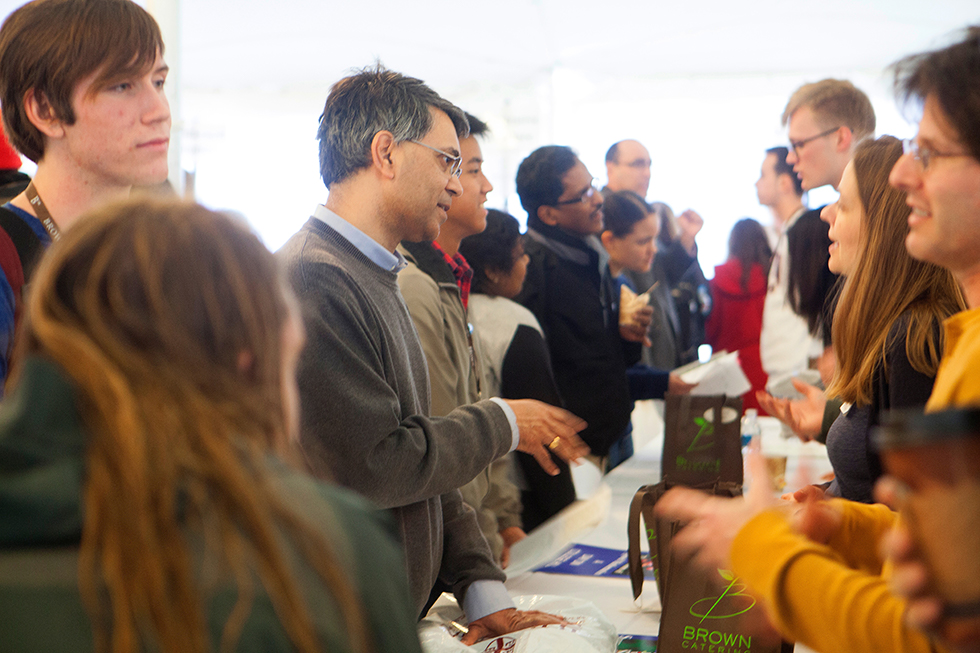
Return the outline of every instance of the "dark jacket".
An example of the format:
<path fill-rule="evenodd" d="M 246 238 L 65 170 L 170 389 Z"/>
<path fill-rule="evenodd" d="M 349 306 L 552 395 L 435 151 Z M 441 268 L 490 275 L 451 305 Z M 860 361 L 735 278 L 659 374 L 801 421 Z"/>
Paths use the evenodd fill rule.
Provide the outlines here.
<path fill-rule="evenodd" d="M 812 209 L 801 215 L 787 232 L 789 260 L 789 281 L 788 296 L 790 304 L 795 312 L 807 320 L 811 335 L 822 337 L 825 346 L 830 346 L 833 310 L 828 305 L 828 301 L 833 295 L 833 289 L 839 277 L 828 269 L 830 239 L 829 234 L 829 224 L 819 218 L 823 208 Z"/>
<path fill-rule="evenodd" d="M 534 313 L 542 328 L 548 345 L 556 381 L 567 409 L 587 421 L 588 426 L 580 435 L 596 455 L 605 456 L 611 444 L 621 437 L 630 419 L 632 404 L 625 370 L 640 359 L 640 344 L 627 342 L 620 338 L 617 315 L 612 315 L 613 281 L 600 273 L 600 256 L 597 247 L 590 246 L 586 240 L 531 218 L 524 248 L 530 258 L 523 290 L 516 300 Z"/>
<path fill-rule="evenodd" d="M 94 633 L 78 588 L 78 550 L 84 519 L 82 512 L 86 435 L 78 413 L 74 389 L 54 364 L 34 357 L 27 360 L 18 388 L 5 400 L 0 415 L 0 648 L 6 653 L 26 651 L 94 651 Z M 373 632 L 378 652 L 421 651 L 415 631 L 415 612 L 409 601 L 406 576 L 390 518 L 350 492 L 321 484 L 270 457 L 267 464 L 273 483 L 285 497 L 331 543 L 340 569 L 346 573 L 365 605 L 368 628 Z M 311 567 L 288 545 L 285 550 L 323 650 L 351 651 L 339 607 Z M 294 651 L 268 596 L 258 587 L 234 651 L 242 652 Z M 223 627 L 239 593 L 231 577 L 221 575 L 201 589 L 213 648 L 217 650 Z M 209 555 L 209 570 L 222 574 L 219 556 Z M 199 539 L 189 530 L 188 543 Z M 193 552 L 199 560 L 204 552 Z"/>
<path fill-rule="evenodd" d="M 707 284 L 697 258 L 690 255 L 678 240 L 668 243 L 658 240 L 658 248 L 651 270 L 644 272 L 624 271 L 637 293 L 650 289 L 650 302 L 654 309 L 654 313 L 648 334 L 652 346 L 643 348 L 642 362 L 654 368 L 670 370 L 697 359 L 697 347 L 703 343 L 705 317 L 710 310 L 710 297 L 706 297 Z"/>

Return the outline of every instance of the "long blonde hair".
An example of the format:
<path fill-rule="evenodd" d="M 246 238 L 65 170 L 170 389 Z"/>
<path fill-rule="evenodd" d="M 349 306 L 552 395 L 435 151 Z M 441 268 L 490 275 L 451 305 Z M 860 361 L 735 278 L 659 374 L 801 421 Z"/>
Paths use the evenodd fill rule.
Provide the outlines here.
<path fill-rule="evenodd" d="M 966 308 L 962 291 L 950 272 L 938 266 L 913 259 L 906 251 L 907 220 L 911 210 L 905 201 L 905 194 L 888 184 L 889 172 L 902 154 L 902 144 L 894 137 L 884 136 L 876 140 L 863 142 L 856 150 L 853 165 L 865 219 L 863 227 L 865 241 L 852 272 L 846 278 L 834 315 L 832 337 L 837 363 L 836 371 L 827 393 L 858 406 L 871 404 L 875 370 L 883 363 L 887 349 L 893 344 L 887 339 L 894 323 L 905 313 L 909 316 L 906 332 L 906 354 L 913 368 L 927 376 L 935 376 L 942 354 L 942 320 Z"/>
<path fill-rule="evenodd" d="M 291 572 L 283 532 L 321 577 L 336 601 L 354 650 L 371 651 L 361 601 L 336 560 L 328 541 L 278 495 L 267 472 L 266 455 L 287 449 L 282 391 L 282 332 L 289 311 L 273 257 L 257 238 L 231 219 L 198 206 L 143 199 L 103 210 L 78 221 L 50 251 L 35 276 L 26 320 L 14 358 L 35 354 L 56 362 L 74 383 L 87 437 L 83 527 L 79 559 L 80 588 L 95 625 L 97 647 L 119 653 L 139 650 L 145 638 L 167 651 L 202 652 L 212 648 L 191 542 L 203 542 L 205 556 L 222 562 L 237 586 L 239 596 L 221 635 L 221 650 L 230 650 L 238 639 L 256 593 L 254 577 L 269 596 L 286 633 L 299 651 L 320 650 L 308 609 L 303 600 Z"/>

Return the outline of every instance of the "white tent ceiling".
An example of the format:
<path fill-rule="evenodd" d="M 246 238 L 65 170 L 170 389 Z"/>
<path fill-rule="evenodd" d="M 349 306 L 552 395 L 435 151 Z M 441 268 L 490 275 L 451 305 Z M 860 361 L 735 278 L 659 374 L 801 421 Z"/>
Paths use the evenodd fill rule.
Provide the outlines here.
<path fill-rule="evenodd" d="M 980 22 L 979 0 L 712 0 L 682 3 L 659 0 L 497 0 L 481 3 L 439 0 L 379 0 L 372 2 L 297 0 L 138 0 L 162 21 L 173 73 L 168 85 L 175 116 L 172 149 L 174 179 L 181 168 L 195 171 L 197 197 L 208 205 L 241 211 L 273 248 L 286 239 L 326 194 L 317 174 L 315 127 L 328 87 L 348 71 L 380 60 L 388 67 L 424 79 L 440 93 L 489 122 L 493 135 L 484 145 L 487 173 L 496 188 L 487 203 L 523 216 L 513 191 L 513 176 L 521 159 L 535 147 L 553 142 L 574 146 L 594 175 L 603 181 L 602 155 L 609 144 L 623 138 L 640 138 L 655 156 L 650 198 L 700 210 L 707 221 L 699 255 L 706 270 L 724 258 L 728 229 L 740 215 L 769 220 L 752 188 L 764 148 L 786 141 L 778 119 L 788 95 L 801 83 L 831 76 L 849 78 L 870 95 L 878 113 L 879 132 L 908 136 L 910 128 L 897 113 L 884 69 L 899 57 L 945 43 L 956 29 Z M 7 15 L 20 1 L 0 0 L 0 14 Z M 831 198 L 815 192 L 810 198 L 813 206 Z"/>
<path fill-rule="evenodd" d="M 774 0 L 665 2 L 661 0 L 609 0 L 599 3 L 576 0 L 494 0 L 486 2 L 380 0 L 373 2 L 319 2 L 310 0 L 180 0 L 184 82 L 188 88 L 322 89 L 348 69 L 380 59 L 390 67 L 423 78 L 446 94 L 474 84 L 521 85 L 560 65 L 591 77 L 637 78 L 794 72 L 819 74 L 828 69 L 880 69 L 903 54 L 927 47 L 952 29 L 980 20 L 980 4 L 975 0 Z"/>
<path fill-rule="evenodd" d="M 778 118 L 788 94 L 801 83 L 829 76 L 849 77 L 873 97 L 883 133 L 905 130 L 888 91 L 884 68 L 901 56 L 941 44 L 955 29 L 980 21 L 978 0 L 770 0 L 683 2 L 656 0 L 498 0 L 487 2 L 396 0 L 352 2 L 292 0 L 150 0 L 167 7 L 179 2 L 180 53 L 185 165 L 198 171 L 199 198 L 244 212 L 274 248 L 290 234 L 325 193 L 316 175 L 314 124 L 330 85 L 351 69 L 381 60 L 386 66 L 423 79 L 449 99 L 489 121 L 494 134 L 484 147 L 489 175 L 496 188 L 487 204 L 523 216 L 512 185 L 518 163 L 532 148 L 551 142 L 573 145 L 596 177 L 603 179 L 602 153 L 613 141 L 632 136 L 648 144 L 655 159 L 650 195 L 679 207 L 694 206 L 707 218 L 701 258 L 706 270 L 724 258 L 728 230 L 735 219 L 746 214 L 767 222 L 769 216 L 757 203 L 753 187 L 762 150 L 785 140 Z M 291 182 L 292 194 L 256 193 L 247 185 L 251 169 L 243 165 L 271 145 L 280 157 L 273 165 Z M 214 178 L 226 172 L 237 176 L 220 186 Z M 259 151 L 238 144 L 255 137 Z M 187 152 L 200 152 L 189 166 Z M 813 205 L 830 199 L 814 194 Z"/>

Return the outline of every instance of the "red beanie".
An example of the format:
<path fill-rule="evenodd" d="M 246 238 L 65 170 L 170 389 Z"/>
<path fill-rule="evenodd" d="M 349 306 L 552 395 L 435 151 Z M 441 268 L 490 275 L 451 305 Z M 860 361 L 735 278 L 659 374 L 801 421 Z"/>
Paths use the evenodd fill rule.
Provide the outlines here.
<path fill-rule="evenodd" d="M 22 166 L 22 161 L 15 149 L 11 146 L 3 132 L 2 123 L 0 121 L 0 170 L 17 170 Z"/>

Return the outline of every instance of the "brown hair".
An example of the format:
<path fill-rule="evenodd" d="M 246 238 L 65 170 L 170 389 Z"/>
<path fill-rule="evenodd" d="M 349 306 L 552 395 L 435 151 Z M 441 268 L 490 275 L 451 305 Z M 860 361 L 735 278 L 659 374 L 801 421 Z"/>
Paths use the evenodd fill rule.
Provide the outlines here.
<path fill-rule="evenodd" d="M 97 72 L 91 91 L 99 91 L 124 78 L 147 72 L 164 49 L 159 27 L 151 15 L 131 0 L 35 0 L 12 12 L 0 28 L 0 102 L 6 134 L 15 147 L 34 162 L 40 161 L 44 154 L 44 136 L 28 119 L 24 105 L 27 94 L 32 91 L 42 108 L 67 124 L 74 124 L 76 118 L 72 105 L 72 96 L 80 81 Z"/>
<path fill-rule="evenodd" d="M 782 115 L 782 125 L 787 125 L 792 114 L 802 107 L 809 107 L 820 124 L 827 128 L 834 126 L 847 126 L 853 133 L 857 141 L 873 134 L 876 127 L 876 119 L 874 109 L 867 95 L 847 80 L 825 79 L 820 81 L 801 86 L 791 97 Z"/>
<path fill-rule="evenodd" d="M 927 96 L 933 95 L 940 106 L 945 117 L 956 132 L 955 136 L 966 146 L 975 160 L 980 161 L 980 80 L 980 25 L 974 25 L 963 30 L 959 41 L 945 48 L 909 56 L 893 65 L 896 89 L 900 98 L 906 103 L 913 99 L 924 102 Z"/>
<path fill-rule="evenodd" d="M 255 236 L 231 219 L 196 205 L 144 199 L 106 208 L 81 220 L 49 251 L 35 276 L 25 324 L 18 337 L 15 361 L 34 353 L 57 363 L 74 383 L 86 434 L 86 470 L 79 569 L 81 591 L 96 628 L 96 647 L 118 653 L 138 650 L 147 635 L 163 650 L 195 652 L 211 650 L 207 619 L 196 570 L 199 561 L 187 543 L 201 541 L 207 558 L 220 561 L 238 586 L 238 599 L 222 632 L 221 650 L 232 649 L 249 614 L 257 577 L 295 648 L 304 651 L 319 650 L 309 611 L 323 606 L 304 605 L 281 532 L 317 572 L 336 601 L 355 651 L 371 650 L 361 603 L 335 559 L 328 541 L 278 494 L 268 473 L 266 455 L 288 449 L 282 389 L 282 333 L 290 312 L 273 257 Z"/>
<path fill-rule="evenodd" d="M 680 235 L 680 230 L 677 224 L 677 219 L 671 207 L 663 202 L 655 201 L 649 203 L 650 210 L 657 214 L 660 224 L 660 233 L 658 240 L 668 245 L 673 243 Z"/>
<path fill-rule="evenodd" d="M 906 251 L 907 220 L 911 210 L 905 202 L 905 194 L 888 184 L 889 173 L 902 154 L 902 142 L 889 135 L 876 140 L 863 142 L 856 150 L 853 165 L 864 215 L 864 242 L 853 270 L 846 278 L 834 316 L 833 341 L 837 362 L 834 378 L 827 390 L 828 394 L 860 406 L 869 404 L 873 393 L 873 378 L 890 345 L 889 334 L 898 319 L 907 313 L 906 354 L 913 368 L 925 375 L 935 376 L 942 354 L 941 321 L 965 308 L 964 297 L 952 274 L 941 267 L 914 259 Z"/>
<path fill-rule="evenodd" d="M 761 270 L 763 277 L 767 279 L 773 254 L 764 228 L 756 221 L 750 218 L 744 218 L 739 220 L 733 225 L 728 242 L 729 257 L 740 261 L 742 268 L 740 283 L 742 289 L 748 292 L 748 285 L 752 268 L 757 264 Z"/>

